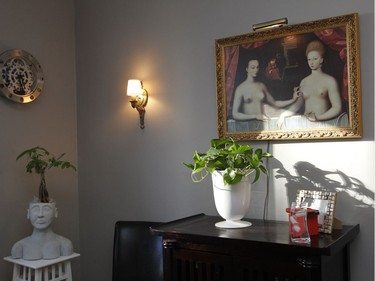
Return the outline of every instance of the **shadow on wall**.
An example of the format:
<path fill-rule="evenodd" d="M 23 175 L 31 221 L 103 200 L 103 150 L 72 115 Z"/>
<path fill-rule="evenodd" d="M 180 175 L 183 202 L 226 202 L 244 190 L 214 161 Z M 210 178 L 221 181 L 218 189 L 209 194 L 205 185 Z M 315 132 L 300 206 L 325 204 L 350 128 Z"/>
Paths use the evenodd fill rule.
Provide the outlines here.
<path fill-rule="evenodd" d="M 350 215 L 355 213 L 358 217 L 358 211 L 373 216 L 375 206 L 374 197 L 374 192 L 365 187 L 361 181 L 346 174 L 338 170 L 330 171 L 322 170 L 310 163 L 302 161 L 295 164 L 294 167 L 296 174 L 295 176 L 285 169 L 281 162 L 274 158 L 273 158 L 272 167 L 275 167 L 275 179 L 285 178 L 287 182 L 285 185 L 287 193 L 289 206 L 296 198 L 297 190 L 313 190 L 320 191 L 337 192 L 336 207 L 336 212 L 335 212 L 339 219 L 341 215 L 350 220 Z"/>

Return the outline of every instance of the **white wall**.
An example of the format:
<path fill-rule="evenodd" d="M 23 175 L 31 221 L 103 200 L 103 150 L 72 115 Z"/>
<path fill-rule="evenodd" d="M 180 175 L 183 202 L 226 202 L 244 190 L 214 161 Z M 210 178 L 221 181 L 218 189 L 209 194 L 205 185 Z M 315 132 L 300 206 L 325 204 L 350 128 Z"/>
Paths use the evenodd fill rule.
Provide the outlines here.
<path fill-rule="evenodd" d="M 12 245 L 18 240 L 31 234 L 32 228 L 26 217 L 26 211 L 29 203 L 37 193 L 39 182 L 38 176 L 25 173 L 25 162 L 16 160 L 16 156 L 25 149 L 38 145 L 43 146 L 56 154 L 66 152 L 66 160 L 77 163 L 75 72 L 74 0 L 57 0 L 53 1 L 45 0 L 0 0 L 1 13 L 0 22 L 0 53 L 13 48 L 20 48 L 34 55 L 39 61 L 44 71 L 45 85 L 44 90 L 37 100 L 29 104 L 17 104 L 0 96 L 0 212 L 0 280 L 11 280 L 12 274 L 12 267 L 10 263 L 3 261 L 2 257 L 9 256 Z M 60 216 L 54 223 L 55 232 L 71 239 L 78 251 L 78 199 L 77 174 L 69 171 L 51 171 L 46 175 L 47 187 L 51 196 L 56 200 Z M 75 271 L 79 265 L 74 265 Z"/>
<path fill-rule="evenodd" d="M 182 163 L 190 160 L 193 151 L 206 149 L 211 138 L 217 137 L 214 41 L 219 38 L 250 32 L 252 24 L 287 16 L 290 24 L 358 12 L 360 17 L 361 41 L 361 62 L 364 136 L 362 140 L 270 142 L 270 149 L 276 158 L 270 161 L 271 175 L 270 219 L 285 219 L 284 211 L 290 200 L 288 193 L 294 194 L 293 190 L 321 181 L 323 186 L 332 190 L 345 185 L 337 170 L 351 181 L 338 196 L 337 215 L 345 224 L 361 223 L 361 233 L 351 247 L 352 281 L 373 280 L 373 207 L 374 181 L 374 117 L 373 112 L 374 78 L 373 65 L 374 57 L 373 32 L 368 29 L 373 26 L 373 0 L 354 1 L 340 0 L 310 2 L 295 0 L 278 1 L 210 0 L 175 1 L 171 0 L 151 1 L 96 1 L 82 0 L 77 2 L 77 72 L 78 128 L 79 188 L 82 280 L 109 280 L 111 276 L 113 229 L 115 221 L 144 219 L 166 221 L 198 213 L 216 214 L 209 180 L 199 184 L 192 184 L 189 173 Z M 150 94 L 144 129 L 140 131 L 138 113 L 130 107 L 125 92 L 127 78 L 141 78 Z M 265 180 L 255 185 L 249 217 L 262 217 Z M 308 166 L 313 168 L 312 177 L 304 178 L 294 169 Z M 360 197 L 345 192 L 353 190 L 369 195 L 370 201 L 362 202 Z M 266 142 L 253 142 L 254 146 L 268 147 Z M 290 174 L 286 179 L 281 168 Z"/>

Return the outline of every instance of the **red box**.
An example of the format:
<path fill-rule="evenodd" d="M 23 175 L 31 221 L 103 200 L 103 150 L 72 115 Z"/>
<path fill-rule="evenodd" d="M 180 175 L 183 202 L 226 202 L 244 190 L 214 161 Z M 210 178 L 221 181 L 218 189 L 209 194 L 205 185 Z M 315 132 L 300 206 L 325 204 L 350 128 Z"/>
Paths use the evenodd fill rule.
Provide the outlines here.
<path fill-rule="evenodd" d="M 319 211 L 314 209 L 308 208 L 307 209 L 307 217 L 308 231 L 310 236 L 318 235 L 319 234 L 318 217 Z M 290 213 L 290 208 L 286 208 L 286 211 L 289 215 Z"/>

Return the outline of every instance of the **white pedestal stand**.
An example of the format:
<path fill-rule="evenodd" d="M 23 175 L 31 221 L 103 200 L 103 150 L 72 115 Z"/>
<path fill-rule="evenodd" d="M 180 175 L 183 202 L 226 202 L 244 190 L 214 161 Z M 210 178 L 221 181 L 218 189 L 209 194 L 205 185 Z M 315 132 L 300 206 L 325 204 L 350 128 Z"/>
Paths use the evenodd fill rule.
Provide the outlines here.
<path fill-rule="evenodd" d="M 71 265 L 70 260 L 79 256 L 76 252 L 69 256 L 62 256 L 56 259 L 46 259 L 34 260 L 14 259 L 9 256 L 3 259 L 14 264 L 13 271 L 13 277 L 12 281 L 72 281 Z"/>

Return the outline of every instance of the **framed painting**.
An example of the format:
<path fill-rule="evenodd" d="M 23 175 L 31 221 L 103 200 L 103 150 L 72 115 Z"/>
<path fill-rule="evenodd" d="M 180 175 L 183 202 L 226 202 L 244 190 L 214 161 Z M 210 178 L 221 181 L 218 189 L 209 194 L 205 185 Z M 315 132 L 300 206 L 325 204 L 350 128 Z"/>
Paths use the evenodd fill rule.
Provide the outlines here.
<path fill-rule="evenodd" d="M 312 209 L 319 210 L 318 221 L 319 232 L 324 233 L 331 234 L 332 232 L 334 221 L 334 215 L 336 203 L 336 193 L 334 192 L 319 191 L 303 190 L 298 190 L 297 193 L 296 202 L 297 206 L 304 206 Z"/>
<path fill-rule="evenodd" d="M 218 132 L 219 138 L 231 138 L 242 141 L 255 140 L 290 140 L 311 139 L 362 138 L 362 126 L 359 55 L 358 15 L 357 13 L 265 30 L 216 40 L 215 44 L 216 62 Z"/>

